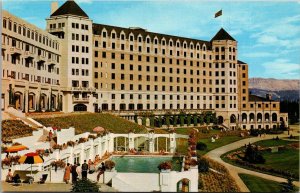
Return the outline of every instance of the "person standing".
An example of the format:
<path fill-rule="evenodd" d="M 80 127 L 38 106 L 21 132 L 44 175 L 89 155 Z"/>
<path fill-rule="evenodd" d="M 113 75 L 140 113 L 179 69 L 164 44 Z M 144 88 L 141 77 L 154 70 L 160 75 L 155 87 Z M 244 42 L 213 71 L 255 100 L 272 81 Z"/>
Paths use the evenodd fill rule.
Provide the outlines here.
<path fill-rule="evenodd" d="M 104 173 L 106 169 L 104 162 L 102 162 L 101 165 L 101 167 L 99 167 L 99 172 L 97 176 L 97 181 L 99 181 L 101 175 L 104 174 Z"/>
<path fill-rule="evenodd" d="M 73 166 L 72 164 L 71 170 L 72 176 L 72 182 L 73 184 L 76 183 L 78 175 L 77 172 L 77 165 L 75 162 Z"/>
<path fill-rule="evenodd" d="M 81 169 L 82 169 L 82 179 L 87 179 L 88 163 L 87 165 L 86 160 L 84 160 L 84 164 L 83 162 Z"/>
<path fill-rule="evenodd" d="M 76 170 L 78 178 L 78 179 L 82 179 L 81 172 L 82 174 L 82 172 L 79 162 L 77 168 L 76 166 Z"/>
<path fill-rule="evenodd" d="M 65 166 L 64 180 L 66 183 L 67 185 L 69 182 L 70 178 L 71 168 L 69 163 L 68 162 L 66 168 Z"/>
<path fill-rule="evenodd" d="M 49 141 L 51 142 L 53 135 L 52 130 L 50 130 L 49 135 Z"/>

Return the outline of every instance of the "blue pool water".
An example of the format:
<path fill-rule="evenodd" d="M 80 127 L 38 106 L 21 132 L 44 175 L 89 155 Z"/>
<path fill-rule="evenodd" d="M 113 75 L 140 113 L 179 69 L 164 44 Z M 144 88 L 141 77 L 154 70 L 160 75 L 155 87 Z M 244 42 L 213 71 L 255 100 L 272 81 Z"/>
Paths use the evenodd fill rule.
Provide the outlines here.
<path fill-rule="evenodd" d="M 181 171 L 181 168 L 182 158 L 178 157 L 144 157 L 129 156 L 125 156 L 121 157 L 114 157 L 110 159 L 116 163 L 115 169 L 119 172 L 138 173 L 159 173 L 158 165 L 162 162 L 167 161 L 171 161 L 172 163 L 172 171 Z"/>

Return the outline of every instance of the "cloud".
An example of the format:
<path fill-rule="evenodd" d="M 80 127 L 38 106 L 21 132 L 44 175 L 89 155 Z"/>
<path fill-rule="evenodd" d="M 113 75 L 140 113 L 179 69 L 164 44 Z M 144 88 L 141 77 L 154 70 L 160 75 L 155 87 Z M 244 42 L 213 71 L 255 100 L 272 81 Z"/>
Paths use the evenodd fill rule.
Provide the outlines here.
<path fill-rule="evenodd" d="M 276 56 L 276 53 L 266 52 L 251 52 L 243 54 L 242 53 L 243 56 L 251 58 L 256 58 L 267 57 L 271 57 Z"/>
<path fill-rule="evenodd" d="M 299 79 L 300 71 L 300 64 L 290 62 L 288 59 L 276 59 L 275 61 L 263 63 L 262 65 L 265 69 L 265 73 L 266 77 L 274 77 L 274 73 L 276 76 L 276 77 L 286 79 Z"/>
<path fill-rule="evenodd" d="M 81 4 L 85 3 L 90 4 L 94 1 L 92 0 L 74 0 L 77 2 L 75 3 Z"/>

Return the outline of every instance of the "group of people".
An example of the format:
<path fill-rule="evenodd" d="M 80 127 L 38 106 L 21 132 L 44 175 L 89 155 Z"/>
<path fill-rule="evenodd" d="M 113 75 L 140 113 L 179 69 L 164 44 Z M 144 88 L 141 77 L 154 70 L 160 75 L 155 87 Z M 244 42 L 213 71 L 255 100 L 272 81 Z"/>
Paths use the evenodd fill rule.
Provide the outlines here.
<path fill-rule="evenodd" d="M 72 174 L 72 182 L 73 184 L 77 182 L 78 179 L 87 179 L 88 172 L 90 175 L 96 171 L 95 164 L 89 158 L 88 164 L 86 160 L 84 160 L 84 162 L 81 166 L 78 162 L 78 164 L 75 163 L 72 165 L 69 163 L 68 162 L 66 168 L 65 166 L 64 179 L 65 183 L 68 184 L 71 176 Z M 101 165 L 98 170 L 99 172 L 97 176 L 97 180 L 99 181 L 101 175 L 104 173 L 106 168 L 105 167 L 104 163 L 102 161 Z"/>

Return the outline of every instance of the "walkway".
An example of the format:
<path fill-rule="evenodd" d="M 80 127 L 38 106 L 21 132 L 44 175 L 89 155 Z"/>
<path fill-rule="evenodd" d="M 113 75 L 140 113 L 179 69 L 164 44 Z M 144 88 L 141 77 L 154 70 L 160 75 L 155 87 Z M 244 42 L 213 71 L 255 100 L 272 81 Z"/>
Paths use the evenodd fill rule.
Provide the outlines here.
<path fill-rule="evenodd" d="M 279 182 L 287 182 L 286 178 L 283 178 L 266 174 L 254 171 L 249 170 L 235 166 L 232 165 L 225 162 L 220 158 L 222 154 L 236 149 L 245 145 L 245 144 L 252 143 L 262 140 L 268 139 L 272 139 L 272 138 L 277 135 L 268 135 L 264 137 L 256 137 L 244 139 L 227 145 L 221 147 L 213 150 L 207 153 L 206 156 L 207 156 L 216 161 L 224 165 L 230 172 L 230 173 L 235 180 L 242 192 L 249 192 L 249 190 L 247 187 L 238 175 L 240 173 L 248 174 L 251 175 Z M 281 134 L 277 136 L 280 138 L 288 136 L 286 132 L 285 134 Z M 294 181 L 294 184 L 299 187 L 300 184 L 299 181 Z M 295 136 L 299 136 L 299 133 L 295 134 L 295 132 L 291 133 Z"/>

